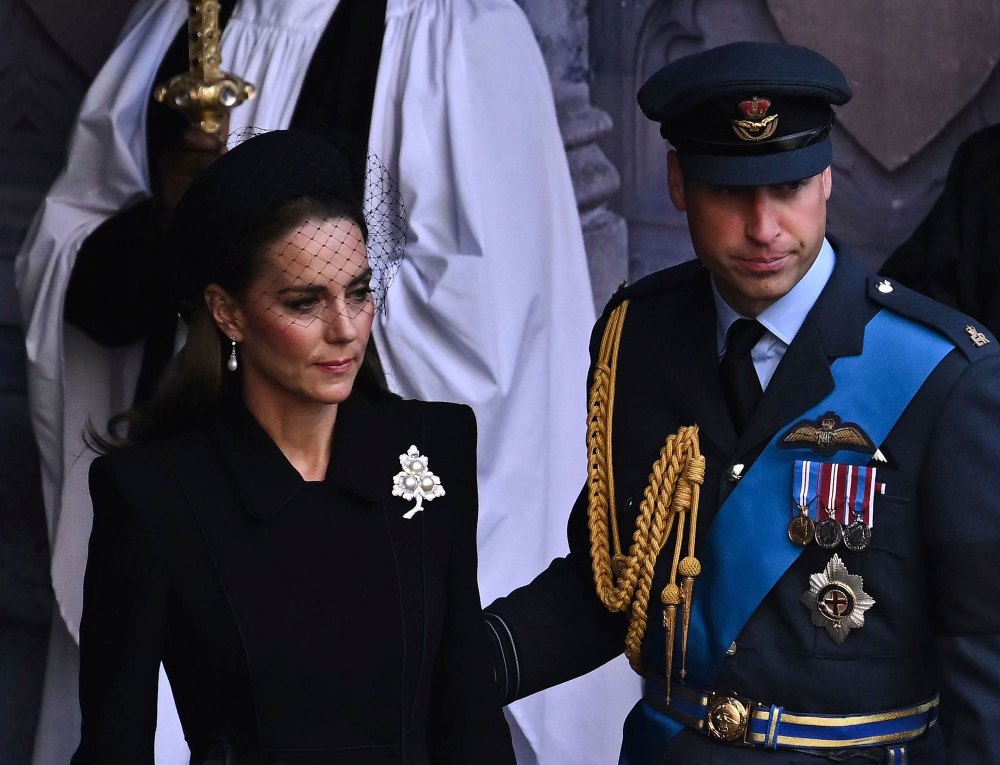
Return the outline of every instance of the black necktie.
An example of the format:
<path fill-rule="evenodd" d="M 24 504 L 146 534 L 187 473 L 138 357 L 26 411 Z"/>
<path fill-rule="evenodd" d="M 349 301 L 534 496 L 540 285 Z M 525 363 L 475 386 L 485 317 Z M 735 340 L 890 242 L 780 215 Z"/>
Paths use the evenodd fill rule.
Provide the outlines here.
<path fill-rule="evenodd" d="M 720 378 L 734 427 L 738 436 L 742 435 L 762 396 L 762 388 L 751 358 L 751 350 L 764 334 L 764 327 L 755 320 L 747 319 L 738 319 L 728 329 L 726 353 L 720 364 Z"/>

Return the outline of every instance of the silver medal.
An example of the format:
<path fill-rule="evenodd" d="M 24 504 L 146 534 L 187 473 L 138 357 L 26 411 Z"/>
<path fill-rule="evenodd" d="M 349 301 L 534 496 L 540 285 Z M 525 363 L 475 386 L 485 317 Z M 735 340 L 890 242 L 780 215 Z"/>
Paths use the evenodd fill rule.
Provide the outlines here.
<path fill-rule="evenodd" d="M 843 538 L 843 529 L 840 523 L 831 516 L 816 525 L 814 536 L 817 545 L 825 549 L 834 549 L 839 546 Z"/>
<path fill-rule="evenodd" d="M 859 552 L 865 550 L 868 546 L 871 540 L 872 533 L 870 528 L 865 524 L 863 520 L 856 519 L 843 530 L 843 541 L 846 548 L 852 551 Z"/>

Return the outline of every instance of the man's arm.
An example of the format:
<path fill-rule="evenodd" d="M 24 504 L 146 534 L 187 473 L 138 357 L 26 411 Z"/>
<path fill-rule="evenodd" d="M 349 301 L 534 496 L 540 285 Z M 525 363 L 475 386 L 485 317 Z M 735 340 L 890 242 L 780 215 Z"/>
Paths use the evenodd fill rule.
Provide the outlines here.
<path fill-rule="evenodd" d="M 530 583 L 495 601 L 485 609 L 487 623 L 496 642 L 495 669 L 505 704 L 587 673 L 623 652 L 626 625 L 625 614 L 610 613 L 597 596 L 591 569 L 587 525 L 587 494 L 585 489 L 574 506 L 569 522 L 570 554 L 556 559 Z"/>
<path fill-rule="evenodd" d="M 935 637 L 941 695 L 940 724 L 948 744 L 948 763 L 1000 764 L 1000 610 L 1000 507 L 997 503 L 1000 480 L 1000 353 L 975 361 L 954 385 L 935 428 L 922 476 L 922 515 L 930 569 L 932 623 Z"/>
<path fill-rule="evenodd" d="M 164 151 L 151 143 L 150 154 L 156 154 L 153 178 L 154 195 L 106 219 L 84 239 L 74 263 L 67 288 L 64 310 L 64 318 L 98 343 L 112 347 L 130 344 L 145 339 L 159 319 L 173 317 L 173 265 L 166 229 L 176 204 L 195 177 L 226 149 L 224 144 L 216 137 L 188 129 L 174 146 Z"/>
<path fill-rule="evenodd" d="M 85 239 L 77 256 L 67 288 L 64 310 L 64 318 L 98 343 L 111 347 L 126 345 L 143 339 L 151 323 L 170 308 L 168 285 L 163 270 L 164 237 L 155 219 L 153 199 L 148 199 L 107 219 Z"/>
<path fill-rule="evenodd" d="M 506 704 L 582 675 L 604 664 L 623 652 L 628 615 L 609 611 L 598 597 L 592 571 L 588 517 L 588 490 L 586 484 L 571 509 L 567 530 L 570 554 L 556 559 L 530 583 L 495 601 L 485 609 L 487 623 L 495 640 L 495 673 Z M 622 301 L 614 296 L 592 330 L 590 342 L 591 363 L 587 383 L 588 391 L 593 382 L 595 362 L 611 311 Z"/>

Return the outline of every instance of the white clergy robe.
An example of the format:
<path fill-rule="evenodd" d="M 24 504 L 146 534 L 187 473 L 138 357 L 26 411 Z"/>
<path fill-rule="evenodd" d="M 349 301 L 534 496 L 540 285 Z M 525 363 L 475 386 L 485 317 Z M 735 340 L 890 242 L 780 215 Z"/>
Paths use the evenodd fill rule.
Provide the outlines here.
<path fill-rule="evenodd" d="M 565 548 L 565 519 L 585 476 L 585 383 L 588 339 L 594 316 L 580 226 L 546 70 L 526 20 L 512 0 L 389 0 L 369 141 L 400 186 L 409 221 L 406 255 L 374 330 L 391 389 L 405 396 L 469 403 L 479 422 L 480 522 L 480 584 L 484 603 L 528 581 Z M 92 457 L 80 438 L 88 422 L 99 426 L 132 402 L 142 347 L 107 348 L 63 322 L 63 301 L 74 260 L 84 239 L 105 219 L 151 194 L 146 148 L 147 101 L 159 63 L 187 15 L 185 0 L 143 0 L 131 14 L 118 45 L 88 92 L 70 142 L 67 164 L 36 216 L 16 265 L 28 350 L 30 399 L 40 454 L 58 616 L 55 621 L 35 764 L 65 762 L 76 743 L 76 650 L 91 513 L 86 474 Z M 259 96 L 233 111 L 231 128 L 283 129 L 290 121 L 310 58 L 337 3 L 333 0 L 241 0 L 222 34 L 223 67 L 258 85 Z M 614 761 L 623 717 L 637 694 L 637 682 L 620 665 L 512 705 L 510 712 L 521 763 L 556 765 Z M 186 750 L 168 693 L 162 691 L 156 760 L 163 765 L 186 762 Z"/>

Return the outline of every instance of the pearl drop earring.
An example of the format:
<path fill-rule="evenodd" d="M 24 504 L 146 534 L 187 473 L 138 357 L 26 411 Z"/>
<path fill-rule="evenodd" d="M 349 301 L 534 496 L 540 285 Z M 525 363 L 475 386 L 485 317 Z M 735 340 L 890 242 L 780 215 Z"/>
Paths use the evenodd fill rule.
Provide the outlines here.
<path fill-rule="evenodd" d="M 227 369 L 231 372 L 235 372 L 238 367 L 238 361 L 236 353 L 236 340 L 234 336 L 230 337 L 232 345 L 231 351 L 227 363 Z"/>

